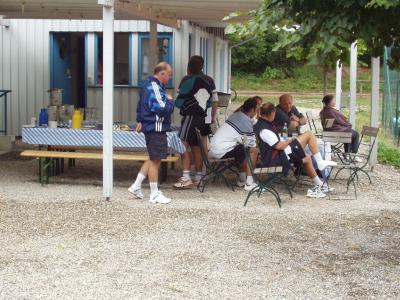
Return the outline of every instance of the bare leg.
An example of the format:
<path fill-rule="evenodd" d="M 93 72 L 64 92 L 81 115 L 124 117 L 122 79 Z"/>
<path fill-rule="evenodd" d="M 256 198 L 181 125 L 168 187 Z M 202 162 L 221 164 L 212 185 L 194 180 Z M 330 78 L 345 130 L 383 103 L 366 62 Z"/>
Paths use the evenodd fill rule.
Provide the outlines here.
<path fill-rule="evenodd" d="M 199 146 L 193 146 L 191 147 L 194 160 L 194 164 L 195 166 L 196 172 L 202 172 L 203 166 L 203 162 L 201 154 L 201 151 Z"/>
<path fill-rule="evenodd" d="M 146 161 L 145 161 L 142 166 L 139 172 L 143 175 L 146 176 L 148 175 L 149 171 L 150 164 L 150 160 Z"/>
<path fill-rule="evenodd" d="M 309 131 L 305 133 L 300 135 L 297 139 L 303 148 L 304 148 L 308 145 L 313 155 L 319 152 L 320 152 L 319 149 L 317 142 L 317 140 L 314 135 L 311 131 Z"/>
<path fill-rule="evenodd" d="M 189 153 L 187 149 L 189 148 L 189 147 L 188 143 L 184 142 L 183 141 L 184 147 L 185 145 L 186 151 L 182 154 L 181 159 L 182 157 L 182 166 L 183 170 L 190 170 L 191 164 L 191 153 Z"/>
<path fill-rule="evenodd" d="M 303 165 L 306 172 L 309 177 L 313 179 L 314 178 L 318 175 L 317 174 L 314 168 L 311 157 L 307 155 L 303 160 Z"/>
<path fill-rule="evenodd" d="M 150 160 L 148 161 L 149 163 L 148 175 L 149 181 L 150 183 L 154 183 L 158 182 L 158 176 L 159 168 L 161 161 L 159 160 Z"/>
<path fill-rule="evenodd" d="M 250 148 L 250 156 L 252 163 L 253 167 L 256 168 L 257 161 L 258 155 L 258 149 L 254 147 L 252 148 Z M 252 176 L 251 171 L 246 161 L 246 159 L 244 162 L 246 166 L 246 172 L 247 176 Z"/>

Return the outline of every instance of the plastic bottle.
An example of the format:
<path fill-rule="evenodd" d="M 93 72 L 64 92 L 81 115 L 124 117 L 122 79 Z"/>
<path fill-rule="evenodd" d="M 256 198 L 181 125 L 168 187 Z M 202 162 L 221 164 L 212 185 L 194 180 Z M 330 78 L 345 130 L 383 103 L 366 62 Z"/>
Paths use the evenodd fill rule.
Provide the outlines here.
<path fill-rule="evenodd" d="M 77 129 L 82 128 L 82 115 L 80 111 L 81 110 L 75 110 L 72 117 L 72 127 L 73 129 Z"/>
<path fill-rule="evenodd" d="M 42 126 L 47 127 L 48 125 L 48 113 L 46 108 L 42 108 L 39 115 L 39 126 Z"/>
<path fill-rule="evenodd" d="M 284 123 L 284 126 L 282 130 L 282 138 L 283 140 L 287 140 L 288 138 L 288 130 L 287 123 Z"/>

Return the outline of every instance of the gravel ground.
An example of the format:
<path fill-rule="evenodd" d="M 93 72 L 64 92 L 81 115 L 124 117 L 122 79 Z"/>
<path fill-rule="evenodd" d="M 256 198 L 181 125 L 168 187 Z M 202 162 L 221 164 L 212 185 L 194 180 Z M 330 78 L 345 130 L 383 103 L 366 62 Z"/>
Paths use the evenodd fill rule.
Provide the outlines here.
<path fill-rule="evenodd" d="M 120 298 L 157 299 L 193 298 L 198 299 L 333 299 L 400 298 L 399 284 L 400 268 L 400 200 L 397 192 L 400 182 L 399 172 L 387 166 L 377 166 L 373 173 L 373 186 L 361 181 L 358 200 L 308 199 L 304 197 L 307 185 L 301 185 L 292 199 L 282 190 L 283 208 L 279 208 L 270 195 L 252 198 L 247 207 L 242 207 L 246 193 L 240 190 L 232 192 L 220 185 L 210 185 L 202 195 L 195 190 L 177 191 L 170 187 L 179 174 L 175 171 L 170 173 L 169 182 L 161 187 L 174 201 L 166 206 L 151 205 L 145 200 L 139 201 L 131 198 L 127 189 L 140 166 L 118 162 L 115 167 L 115 189 L 112 201 L 107 203 L 102 198 L 100 162 L 78 161 L 76 168 L 67 169 L 62 176 L 51 178 L 51 184 L 42 188 L 37 182 L 37 161 L 20 158 L 17 153 L 0 156 L 0 296 L 4 299 L 51 298 L 86 299 Z M 333 182 L 338 198 L 347 198 L 341 189 L 343 181 Z"/>

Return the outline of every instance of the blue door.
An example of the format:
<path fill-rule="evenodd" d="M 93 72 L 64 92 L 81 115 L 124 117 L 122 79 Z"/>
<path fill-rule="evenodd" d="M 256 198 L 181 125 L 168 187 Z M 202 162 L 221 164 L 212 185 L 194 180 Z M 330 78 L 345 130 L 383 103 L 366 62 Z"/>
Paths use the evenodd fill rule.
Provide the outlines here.
<path fill-rule="evenodd" d="M 71 38 L 70 33 L 59 32 L 55 33 L 50 33 L 50 63 L 51 61 L 50 70 L 50 82 L 51 88 L 59 88 L 63 90 L 62 98 L 63 104 L 73 104 L 71 97 L 71 88 L 72 90 L 71 81 L 72 76 L 71 71 Z"/>

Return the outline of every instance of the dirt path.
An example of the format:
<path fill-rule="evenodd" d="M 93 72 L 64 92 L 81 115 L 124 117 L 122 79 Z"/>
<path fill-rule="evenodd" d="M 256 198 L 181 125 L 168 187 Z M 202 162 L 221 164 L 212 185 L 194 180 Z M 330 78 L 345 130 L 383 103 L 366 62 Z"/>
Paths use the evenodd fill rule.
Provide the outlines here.
<path fill-rule="evenodd" d="M 318 97 L 322 97 L 324 93 L 320 92 L 299 92 L 293 91 L 295 92 L 281 91 L 264 91 L 244 90 L 238 90 L 237 93 L 238 96 L 244 96 L 248 97 L 256 95 L 263 96 L 279 96 L 285 93 L 289 93 L 295 97 L 311 97 L 315 96 Z M 357 96 L 360 97 L 365 97 L 370 96 L 370 94 L 366 93 L 358 93 Z M 330 91 L 330 93 L 335 93 L 334 91 Z"/>

